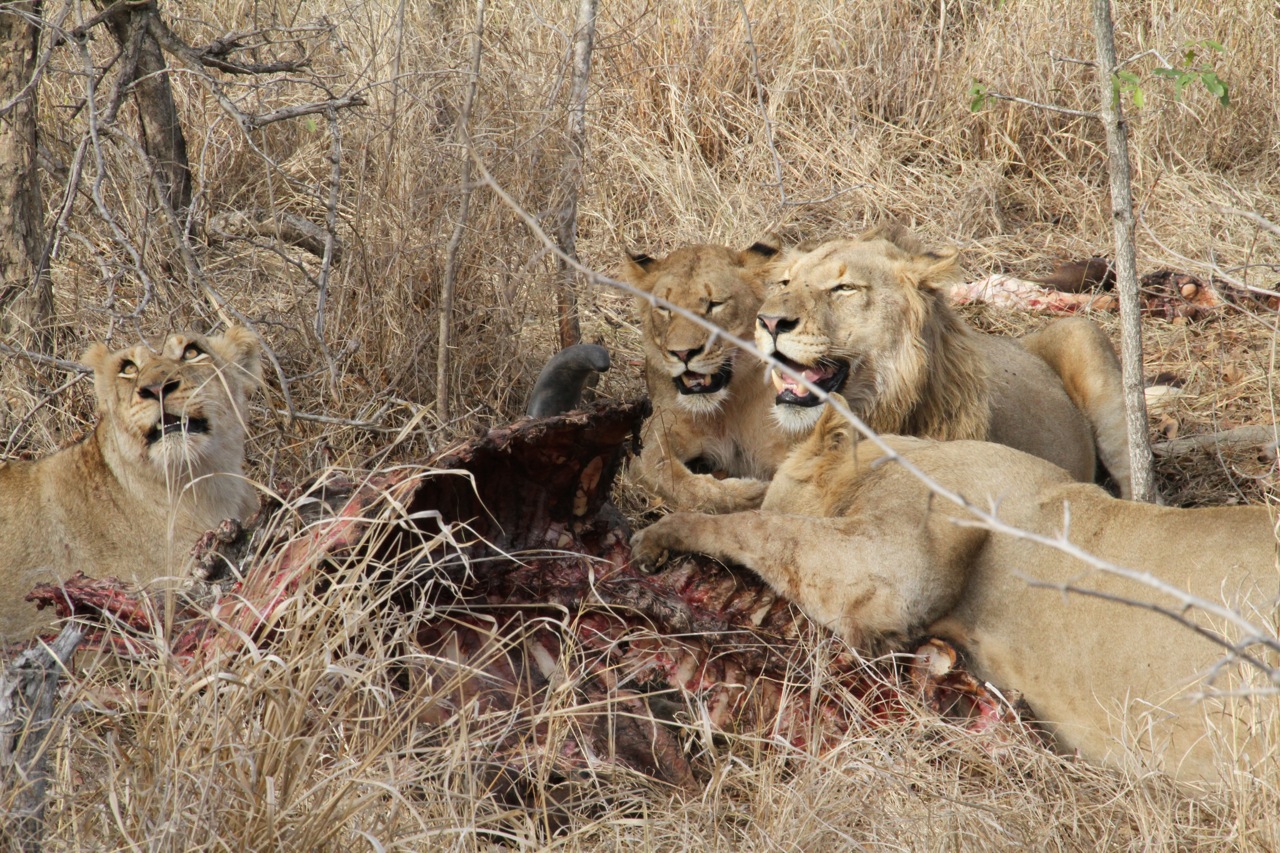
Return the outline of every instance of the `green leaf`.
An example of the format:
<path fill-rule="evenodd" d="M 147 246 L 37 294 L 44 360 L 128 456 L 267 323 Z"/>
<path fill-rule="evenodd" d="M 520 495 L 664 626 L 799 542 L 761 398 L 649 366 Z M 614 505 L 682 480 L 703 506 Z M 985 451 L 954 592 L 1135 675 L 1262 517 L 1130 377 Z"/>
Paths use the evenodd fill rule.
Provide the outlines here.
<path fill-rule="evenodd" d="M 1219 53 L 1225 52 L 1226 48 L 1218 41 L 1211 39 L 1205 39 L 1200 43 L 1204 46 Z"/>
<path fill-rule="evenodd" d="M 971 112 L 975 113 L 980 111 L 985 108 L 988 100 L 987 87 L 975 80 L 968 90 L 967 94 L 970 100 L 969 107 Z"/>
<path fill-rule="evenodd" d="M 316 121 L 313 117 L 308 116 L 304 121 L 304 125 L 308 132 L 314 133 L 317 129 L 318 125 Z"/>
<path fill-rule="evenodd" d="M 1156 76 L 1168 78 L 1177 78 L 1179 77 L 1184 73 L 1171 68 L 1155 68 L 1152 73 Z"/>
<path fill-rule="evenodd" d="M 1200 77 L 1207 90 L 1225 106 L 1229 105 L 1229 95 L 1226 84 L 1219 79 L 1213 72 L 1201 72 Z"/>
<path fill-rule="evenodd" d="M 1134 86 L 1132 96 L 1135 109 L 1141 110 L 1145 101 L 1144 94 L 1141 88 L 1137 86 Z"/>
<path fill-rule="evenodd" d="M 1139 78 L 1135 73 L 1121 70 L 1116 72 L 1116 76 L 1123 82 L 1131 86 L 1137 86 L 1140 82 Z"/>

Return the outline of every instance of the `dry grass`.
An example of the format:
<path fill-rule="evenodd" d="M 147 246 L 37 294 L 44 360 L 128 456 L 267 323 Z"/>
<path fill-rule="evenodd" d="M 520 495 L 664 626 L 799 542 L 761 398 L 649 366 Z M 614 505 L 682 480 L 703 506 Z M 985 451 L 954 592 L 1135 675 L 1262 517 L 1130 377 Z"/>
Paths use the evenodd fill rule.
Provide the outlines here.
<path fill-rule="evenodd" d="M 154 661 L 124 671 L 86 664 L 79 695 L 100 697 L 110 685 L 136 687 L 111 708 L 77 712 L 57 758 L 49 849 L 639 849 L 1277 849 L 1277 773 L 1194 799 L 1157 780 L 1103 773 L 1028 750 L 996 760 L 978 745 L 915 731 L 856 736 L 826 756 L 781 755 L 745 740 L 717 739 L 710 785 L 699 795 L 672 793 L 636 777 L 601 776 L 595 807 L 571 813 L 556 835 L 535 816 L 486 796 L 474 766 L 486 719 L 427 732 L 405 713 L 404 645 L 379 645 L 405 631 L 368 590 L 355 580 L 321 599 L 300 593 L 286 633 L 269 650 L 248 648 L 197 679 Z M 813 2 L 808 4 L 674 0 L 602 4 L 588 123 L 588 158 L 577 245 L 587 265 L 606 271 L 625 248 L 662 252 L 695 240 L 745 245 L 769 228 L 813 237 L 855 231 L 885 215 L 904 219 L 930 239 L 960 244 L 968 272 L 1045 273 L 1056 259 L 1105 253 L 1110 242 L 1101 130 L 1081 119 L 998 103 L 972 115 L 965 93 L 975 79 L 1002 93 L 1084 109 L 1093 106 L 1091 69 L 1058 59 L 1091 57 L 1086 3 Z M 342 178 L 337 213 L 346 255 L 331 271 L 322 333 L 316 334 L 319 260 L 265 240 L 193 245 L 187 262 L 149 193 L 135 150 L 108 138 L 84 166 L 105 207 L 80 193 L 60 237 L 52 268 L 59 320 L 56 355 L 73 360 L 90 340 L 124 342 L 189 324 L 205 330 L 233 312 L 253 323 L 279 364 L 255 413 L 252 471 L 263 482 L 305 478 L 326 464 L 359 465 L 373 453 L 418 462 L 459 434 L 516 417 L 554 338 L 551 255 L 490 191 L 476 190 L 461 252 L 452 381 L 454 423 L 434 420 L 436 306 L 459 195 L 460 153 L 451 141 L 465 77 L 470 4 L 442 2 L 395 1 L 162 3 L 163 14 L 188 41 L 201 44 L 230 30 L 329 21 L 306 38 L 311 73 L 221 79 L 243 111 L 268 110 L 357 90 L 369 105 L 340 113 Z M 1165 266 L 1207 276 L 1210 266 L 1273 290 L 1280 280 L 1278 239 L 1214 205 L 1247 208 L 1280 223 L 1280 54 L 1275 3 L 1149 1 L 1119 4 L 1117 42 L 1122 57 L 1214 37 L 1228 48 L 1215 62 L 1232 88 L 1230 110 L 1193 86 L 1177 101 L 1146 55 L 1132 67 L 1147 76 L 1147 105 L 1131 119 L 1142 272 Z M 572 3 L 491 2 L 474 136 L 478 157 L 525 210 L 542 216 L 556 205 Z M 333 140 L 323 115 L 242 133 L 191 72 L 174 76 L 195 176 L 197 223 L 231 209 L 266 206 L 324 221 Z M 1184 434 L 1276 420 L 1276 315 L 1232 309 L 1205 323 L 1147 323 L 1147 373 L 1174 372 L 1188 390 L 1156 425 Z M 5 452 L 45 452 L 83 430 L 91 417 L 90 388 L 69 374 L 10 360 L 0 405 Z M 1275 461 L 1205 456 L 1162 462 L 1162 487 L 1177 502 L 1259 501 L 1275 493 Z M 56 50 L 40 89 L 43 141 L 53 162 L 67 166 L 88 125 L 80 55 Z M 635 318 L 625 297 L 583 288 L 583 332 L 616 354 L 600 393 L 626 398 L 641 392 Z M 1039 320 L 978 310 L 981 325 L 1018 333 Z M 65 173 L 41 174 L 51 223 L 65 191 Z M 373 427 L 288 418 L 285 385 L 294 412 L 356 422 L 379 418 Z M 112 53 L 105 32 L 89 46 L 100 66 Z M 742 10 L 747 11 L 760 68 L 754 77 Z M 137 117 L 126 102 L 118 127 L 134 135 Z"/>

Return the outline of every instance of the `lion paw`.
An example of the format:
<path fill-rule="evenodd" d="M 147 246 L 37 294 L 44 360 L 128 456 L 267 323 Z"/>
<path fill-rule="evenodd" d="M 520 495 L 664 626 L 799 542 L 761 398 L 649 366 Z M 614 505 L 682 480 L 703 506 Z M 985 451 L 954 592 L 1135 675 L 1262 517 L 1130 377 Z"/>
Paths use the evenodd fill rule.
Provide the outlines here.
<path fill-rule="evenodd" d="M 668 552 L 673 549 L 671 538 L 668 534 L 677 515 L 669 515 L 633 535 L 631 541 L 632 563 L 643 572 L 650 573 L 668 559 Z"/>

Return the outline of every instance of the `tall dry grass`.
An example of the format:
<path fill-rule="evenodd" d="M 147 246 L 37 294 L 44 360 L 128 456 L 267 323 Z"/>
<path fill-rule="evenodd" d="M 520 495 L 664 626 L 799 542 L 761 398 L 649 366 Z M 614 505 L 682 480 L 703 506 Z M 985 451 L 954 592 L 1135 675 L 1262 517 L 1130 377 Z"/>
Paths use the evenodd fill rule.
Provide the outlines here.
<path fill-rule="evenodd" d="M 826 757 L 774 754 L 731 739 L 718 743 L 712 782 L 701 795 L 674 794 L 637 778 L 599 778 L 598 809 L 572 813 L 556 835 L 534 816 L 486 796 L 473 765 L 478 720 L 430 734 L 387 709 L 406 651 L 350 638 L 351 626 L 391 618 L 354 583 L 322 599 L 299 596 L 294 630 L 271 650 L 246 649 L 222 670 L 193 681 L 160 663 L 141 662 L 127 674 L 87 665 L 83 689 L 121 682 L 134 689 L 113 708 L 81 708 L 59 751 L 49 848 L 406 849 L 841 849 L 858 846 L 916 849 L 1277 849 L 1277 772 L 1195 799 L 1156 780 L 1095 771 L 1034 752 L 996 761 L 980 749 L 914 731 L 855 737 Z M 971 114 L 966 93 L 974 80 L 1002 93 L 1083 110 L 1094 106 L 1091 58 L 1087 3 L 879 0 L 785 4 L 723 0 L 601 3 L 577 247 L 586 265 L 605 271 L 629 247 L 658 253 L 695 240 L 745 245 L 768 229 L 809 238 L 851 232 L 887 215 L 905 220 L 931 240 L 958 243 L 969 272 L 1045 273 L 1057 258 L 1105 253 L 1110 242 L 1102 132 L 1084 119 L 998 102 Z M 108 134 L 91 154 L 53 259 L 60 357 L 73 360 L 91 339 L 118 343 L 239 315 L 252 323 L 274 355 L 268 392 L 256 407 L 251 469 L 262 482 L 305 478 L 324 465 L 422 459 L 457 435 L 514 417 L 555 339 L 552 261 L 547 249 L 491 191 L 476 189 L 460 258 L 453 370 L 454 423 L 434 420 L 436 308 L 460 191 L 454 129 L 465 79 L 471 3 L 221 1 L 162 3 L 162 12 L 181 35 L 197 45 L 232 31 L 311 25 L 302 40 L 311 71 L 258 78 L 219 77 L 239 109 L 256 113 L 358 91 L 369 104 L 339 113 L 341 177 L 337 218 L 346 256 L 331 270 L 322 334 L 316 334 L 320 261 L 267 239 L 192 244 L 188 260 L 154 201 L 135 148 Z M 1280 22 L 1274 2 L 1117 3 L 1117 49 L 1145 79 L 1146 106 L 1130 115 L 1141 271 L 1167 266 L 1207 276 L 1210 266 L 1272 290 L 1280 280 L 1278 239 L 1220 206 L 1249 209 L 1280 223 Z M 573 3 L 491 1 L 473 136 L 477 157 L 524 210 L 541 217 L 556 208 Z M 194 172 L 197 223 L 231 210 L 265 206 L 324 221 L 334 140 L 323 114 L 244 133 L 189 69 L 173 75 Z M 1276 420 L 1276 315 L 1232 309 L 1210 323 L 1147 323 L 1147 373 L 1177 372 L 1188 391 L 1152 424 L 1184 433 Z M 47 223 L 63 203 L 67 167 L 88 126 L 85 56 L 103 70 L 115 51 L 106 36 L 55 50 L 40 87 Z M 8 451 L 48 451 L 90 423 L 91 391 L 69 373 L 9 361 L 21 378 L 0 394 L 0 430 Z M 1163 463 L 1163 487 L 1178 501 L 1258 500 L 1274 487 L 1274 460 L 1208 457 Z M 600 393 L 621 398 L 641 392 L 636 318 L 626 297 L 583 287 L 583 333 L 616 353 Z M 1213 61 L 1232 90 L 1229 110 L 1193 86 L 1180 99 L 1150 71 L 1204 37 L 1227 46 Z M 1033 321 L 988 310 L 975 318 L 991 328 L 1020 331 Z M 136 111 L 126 100 L 116 128 L 136 137 Z M 103 103 L 114 71 L 107 67 L 93 96 Z M 264 62 L 288 50 L 262 45 L 253 57 Z"/>

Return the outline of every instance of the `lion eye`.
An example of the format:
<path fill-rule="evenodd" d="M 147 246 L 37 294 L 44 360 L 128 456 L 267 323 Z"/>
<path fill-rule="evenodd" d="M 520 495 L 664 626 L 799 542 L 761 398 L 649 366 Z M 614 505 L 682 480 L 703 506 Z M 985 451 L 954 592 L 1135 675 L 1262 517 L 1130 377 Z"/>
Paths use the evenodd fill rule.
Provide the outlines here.
<path fill-rule="evenodd" d="M 709 301 L 706 309 L 708 313 L 714 311 L 722 306 L 726 303 L 723 301 Z"/>
<path fill-rule="evenodd" d="M 184 361 L 190 361 L 198 359 L 206 353 L 197 345 L 192 343 L 187 345 L 183 352 L 182 357 Z"/>
<path fill-rule="evenodd" d="M 866 288 L 862 285 L 857 283 L 847 282 L 839 282 L 832 289 L 833 292 L 842 293 L 855 293 Z"/>
<path fill-rule="evenodd" d="M 670 316 L 671 312 L 668 308 L 661 306 L 655 306 L 654 311 L 657 315 L 661 317 L 666 318 Z"/>
<path fill-rule="evenodd" d="M 119 376 L 126 378 L 135 377 L 138 373 L 138 367 L 134 362 L 128 359 L 123 359 L 119 368 Z"/>

